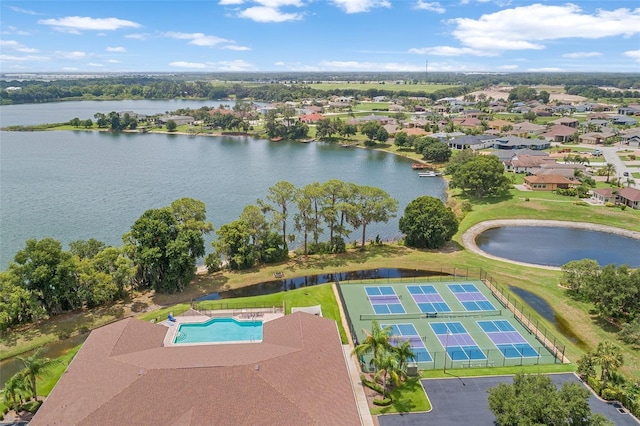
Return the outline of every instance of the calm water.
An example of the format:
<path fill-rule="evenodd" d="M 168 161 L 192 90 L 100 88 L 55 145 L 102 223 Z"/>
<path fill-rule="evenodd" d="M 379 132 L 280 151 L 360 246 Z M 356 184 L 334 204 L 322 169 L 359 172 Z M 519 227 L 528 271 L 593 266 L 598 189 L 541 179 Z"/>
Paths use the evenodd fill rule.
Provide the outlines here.
<path fill-rule="evenodd" d="M 287 142 L 272 143 L 266 140 L 247 138 L 141 134 L 114 134 L 77 131 L 50 132 L 0 132 L 0 269 L 4 269 L 17 251 L 23 249 L 26 239 L 52 237 L 61 241 L 65 247 L 72 240 L 94 238 L 116 246 L 122 245 L 121 237 L 146 209 L 164 207 L 180 197 L 191 197 L 206 202 L 208 219 L 217 227 L 237 219 L 245 206 L 265 197 L 268 188 L 279 181 L 286 180 L 298 186 L 335 179 L 383 188 L 399 201 L 398 216 L 385 224 L 373 224 L 367 228 L 367 238 L 380 237 L 387 240 L 399 237 L 398 220 L 408 202 L 423 195 L 445 198 L 445 181 L 439 178 L 419 178 L 410 166 L 411 160 L 386 153 L 354 148 L 347 149 L 335 144 Z M 361 230 L 355 230 L 348 241 L 360 240 Z M 208 251 L 214 236 L 209 234 L 206 247 Z M 60 108 L 70 105 L 77 109 L 76 103 L 60 103 Z M 120 111 L 131 107 L 117 108 L 113 104 L 111 109 Z M 40 121 L 54 121 L 42 116 Z M 293 245 L 302 243 L 300 237 Z"/>
<path fill-rule="evenodd" d="M 162 114 L 180 109 L 198 109 L 203 106 L 216 107 L 220 105 L 235 106 L 235 101 L 191 100 L 124 100 L 120 101 L 79 101 L 36 104 L 27 104 L 0 106 L 0 127 L 16 125 L 28 125 L 66 122 L 76 117 L 82 119 L 94 119 L 94 114 L 99 112 L 106 114 L 110 112 L 132 111 L 140 114 L 149 115 Z M 261 105 L 263 103 L 255 103 Z"/>
<path fill-rule="evenodd" d="M 263 321 L 245 321 L 239 322 L 232 318 L 214 318 L 206 322 L 197 324 L 184 324 L 180 325 L 174 341 L 175 344 L 196 343 L 216 343 L 239 342 L 261 342 L 263 335 Z"/>
<path fill-rule="evenodd" d="M 631 267 L 640 267 L 640 240 L 608 233 L 574 228 L 526 226 L 506 226 L 487 230 L 479 235 L 476 240 L 478 247 L 489 254 L 517 261 L 542 265 L 561 266 L 572 260 L 594 259 L 602 266 L 610 264 L 620 265 L 625 264 Z"/>

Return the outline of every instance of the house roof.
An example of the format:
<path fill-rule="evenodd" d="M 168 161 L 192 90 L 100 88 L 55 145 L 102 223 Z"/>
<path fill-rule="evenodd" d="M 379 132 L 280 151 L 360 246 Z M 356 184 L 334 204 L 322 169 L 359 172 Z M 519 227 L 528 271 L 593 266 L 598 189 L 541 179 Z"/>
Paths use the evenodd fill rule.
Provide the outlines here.
<path fill-rule="evenodd" d="M 524 167 L 528 168 L 535 167 L 539 167 L 545 163 L 550 162 L 555 163 L 555 159 L 550 157 L 544 156 L 519 155 L 519 156 L 513 158 L 509 161 L 508 159 L 507 163 L 510 162 L 513 167 L 517 167 L 519 168 Z"/>
<path fill-rule="evenodd" d="M 618 191 L 619 196 L 633 202 L 640 202 L 640 190 L 633 188 L 627 187 L 629 188 L 623 188 Z"/>
<path fill-rule="evenodd" d="M 335 424 L 348 425 L 359 424 L 360 420 L 335 321 L 299 312 L 264 323 L 262 343 L 162 347 L 162 342 L 167 331 L 165 326 L 129 318 L 103 327 L 92 332 L 30 424 L 35 425 L 97 425 L 148 424 L 196 425 L 211 424 Z"/>
<path fill-rule="evenodd" d="M 576 131 L 576 129 L 571 127 L 559 124 L 552 126 L 547 132 L 543 133 L 542 137 L 557 136 L 569 136 L 573 135 Z"/>
<path fill-rule="evenodd" d="M 542 175 L 535 175 L 527 176 L 523 179 L 527 182 L 535 184 L 545 183 L 546 184 L 573 184 L 576 183 L 561 175 L 555 174 L 544 174 Z"/>
<path fill-rule="evenodd" d="M 561 118 L 551 121 L 552 124 L 558 124 L 562 125 L 575 123 L 579 121 L 578 120 L 574 118 L 566 117 L 561 117 Z"/>

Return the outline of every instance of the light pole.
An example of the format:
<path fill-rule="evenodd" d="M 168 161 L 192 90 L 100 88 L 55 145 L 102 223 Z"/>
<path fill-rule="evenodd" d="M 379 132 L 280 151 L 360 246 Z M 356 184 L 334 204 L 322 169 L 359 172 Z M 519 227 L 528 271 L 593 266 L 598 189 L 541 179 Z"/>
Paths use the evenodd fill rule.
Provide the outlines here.
<path fill-rule="evenodd" d="M 451 332 L 447 331 L 445 343 L 445 349 L 444 360 L 443 369 L 443 373 L 446 374 L 446 366 L 447 360 L 446 360 L 448 352 L 448 341 L 450 333 Z"/>

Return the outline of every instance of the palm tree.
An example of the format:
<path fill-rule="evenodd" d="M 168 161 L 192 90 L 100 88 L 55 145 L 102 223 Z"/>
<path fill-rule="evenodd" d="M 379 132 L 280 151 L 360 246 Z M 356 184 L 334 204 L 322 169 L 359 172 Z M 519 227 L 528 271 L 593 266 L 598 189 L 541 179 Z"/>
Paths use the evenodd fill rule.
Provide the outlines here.
<path fill-rule="evenodd" d="M 19 356 L 15 357 L 22 362 L 25 367 L 21 372 L 24 376 L 25 381 L 27 381 L 33 398 L 37 401 L 37 393 L 36 380 L 42 376 L 54 361 L 48 358 L 41 357 L 42 348 L 39 348 L 31 355 L 25 358 Z"/>
<path fill-rule="evenodd" d="M 15 374 L 11 377 L 5 382 L 4 391 L 4 400 L 6 405 L 11 409 L 17 412 L 18 410 L 18 402 L 21 402 L 22 399 L 21 394 L 28 390 L 23 375 L 20 372 Z"/>
<path fill-rule="evenodd" d="M 376 382 L 382 376 L 382 383 L 383 395 L 387 395 L 391 398 L 391 394 L 387 392 L 388 379 L 390 379 L 395 386 L 399 385 L 402 377 L 399 367 L 399 362 L 395 353 L 385 351 L 378 354 L 378 357 L 374 357 L 374 361 L 377 371 L 375 378 Z"/>
<path fill-rule="evenodd" d="M 605 183 L 609 183 L 610 176 L 616 173 L 616 169 L 615 165 L 610 163 L 606 163 L 606 164 L 603 168 L 603 170 L 607 178 Z"/>
<path fill-rule="evenodd" d="M 602 390 L 606 389 L 606 383 L 612 371 L 614 371 L 624 364 L 623 356 L 621 352 L 620 347 L 609 341 L 599 343 L 594 355 L 594 361 L 601 366 L 601 370 Z"/>
<path fill-rule="evenodd" d="M 409 361 L 415 360 L 415 353 L 412 348 L 410 340 L 406 340 L 399 345 L 393 347 L 393 351 L 398 359 L 399 365 L 399 370 L 402 372 L 406 372 L 406 368 Z"/>
<path fill-rule="evenodd" d="M 391 345 L 390 341 L 391 335 L 391 327 L 389 326 L 382 328 L 376 320 L 373 319 L 371 331 L 363 330 L 366 336 L 365 340 L 356 346 L 352 352 L 354 354 L 360 357 L 370 352 L 373 352 L 373 364 L 379 355 L 387 351 L 391 350 Z"/>

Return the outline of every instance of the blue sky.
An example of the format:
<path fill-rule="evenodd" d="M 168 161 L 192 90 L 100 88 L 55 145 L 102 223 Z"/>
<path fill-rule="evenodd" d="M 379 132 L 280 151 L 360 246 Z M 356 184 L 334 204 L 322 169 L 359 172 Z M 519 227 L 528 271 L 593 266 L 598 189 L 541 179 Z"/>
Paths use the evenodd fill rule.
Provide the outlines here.
<path fill-rule="evenodd" d="M 227 0 L 205 1 L 3 1 L 0 5 L 0 73 L 50 72 L 187 72 L 262 71 L 424 71 L 427 60 L 431 71 L 482 72 L 578 71 L 593 72 L 640 72 L 640 3 L 636 0 L 620 1 L 532 2 L 517 0 L 466 0 L 444 1 L 410 0 Z"/>

